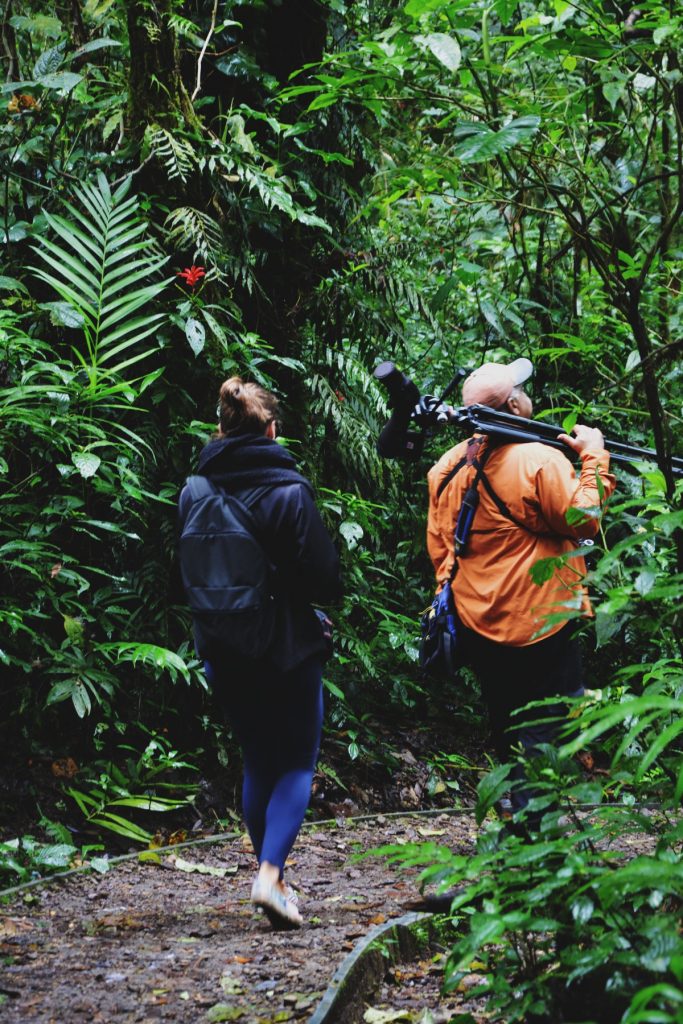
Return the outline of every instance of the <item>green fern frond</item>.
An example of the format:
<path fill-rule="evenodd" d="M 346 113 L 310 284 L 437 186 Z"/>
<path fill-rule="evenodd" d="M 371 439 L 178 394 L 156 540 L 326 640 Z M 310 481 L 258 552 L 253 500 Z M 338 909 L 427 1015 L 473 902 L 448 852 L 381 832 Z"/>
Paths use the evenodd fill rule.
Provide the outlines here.
<path fill-rule="evenodd" d="M 184 184 L 197 168 L 197 160 L 192 145 L 187 141 L 157 124 L 149 124 L 145 132 L 145 143 L 149 149 L 165 167 L 169 181 L 178 177 Z"/>
<path fill-rule="evenodd" d="M 185 38 L 192 42 L 194 46 L 202 47 L 204 40 L 199 26 L 190 20 L 176 13 L 171 13 L 168 17 L 168 25 L 177 35 Z"/>
<path fill-rule="evenodd" d="M 310 378 L 309 385 L 311 392 L 311 412 L 333 426 L 338 439 L 337 449 L 345 465 L 352 474 L 383 485 L 387 477 L 386 463 L 379 457 L 374 441 L 378 433 L 378 420 L 373 398 L 369 399 L 366 391 L 367 371 L 348 356 L 342 353 L 333 354 L 328 351 L 329 364 L 336 363 L 336 367 L 330 366 L 330 377 L 334 373 L 343 384 L 343 390 L 334 388 L 326 375 L 315 374 Z"/>
<path fill-rule="evenodd" d="M 167 240 L 176 249 L 193 249 L 193 259 L 201 259 L 216 266 L 221 262 L 223 237 L 221 228 L 217 221 L 202 211 L 187 206 L 175 208 L 166 218 L 164 226 L 168 233 Z"/>

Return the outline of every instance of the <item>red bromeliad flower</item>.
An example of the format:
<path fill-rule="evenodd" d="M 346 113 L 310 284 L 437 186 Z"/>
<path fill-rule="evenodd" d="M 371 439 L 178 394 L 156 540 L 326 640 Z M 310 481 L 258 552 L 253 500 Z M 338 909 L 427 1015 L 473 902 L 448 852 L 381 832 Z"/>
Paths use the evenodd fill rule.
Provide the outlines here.
<path fill-rule="evenodd" d="M 193 287 L 197 284 L 206 273 L 205 268 L 194 265 L 177 273 L 177 275 L 183 278 L 188 286 Z"/>

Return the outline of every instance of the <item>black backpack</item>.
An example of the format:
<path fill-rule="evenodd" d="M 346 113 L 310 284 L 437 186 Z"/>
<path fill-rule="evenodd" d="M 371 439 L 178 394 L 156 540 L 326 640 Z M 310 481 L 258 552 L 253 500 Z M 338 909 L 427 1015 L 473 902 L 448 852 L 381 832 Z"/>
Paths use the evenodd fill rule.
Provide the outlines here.
<path fill-rule="evenodd" d="M 179 546 L 180 567 L 188 603 L 192 612 L 196 647 L 199 656 L 211 660 L 236 654 L 254 660 L 265 656 L 272 641 L 275 617 L 275 603 L 272 592 L 272 567 L 260 542 L 254 517 L 242 500 L 219 489 L 205 476 L 189 476 L 186 483 L 191 501 L 188 507 L 183 500 L 183 516 Z"/>

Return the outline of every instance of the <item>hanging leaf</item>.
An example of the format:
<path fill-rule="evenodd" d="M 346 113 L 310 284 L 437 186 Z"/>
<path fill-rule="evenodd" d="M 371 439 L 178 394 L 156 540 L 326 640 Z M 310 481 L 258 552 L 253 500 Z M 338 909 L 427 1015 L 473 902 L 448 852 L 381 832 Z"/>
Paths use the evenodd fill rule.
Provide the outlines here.
<path fill-rule="evenodd" d="M 95 453 L 86 451 L 87 452 L 80 452 L 72 453 L 72 461 L 80 473 L 83 478 L 90 478 L 96 473 L 101 463 L 101 459 Z"/>
<path fill-rule="evenodd" d="M 63 621 L 65 633 L 71 643 L 78 646 L 82 645 L 85 637 L 85 632 L 83 623 L 81 619 L 73 616 L 63 615 Z"/>
<path fill-rule="evenodd" d="M 527 115 L 510 122 L 498 131 L 494 131 L 475 122 L 460 126 L 456 134 L 461 136 L 467 134 L 466 138 L 454 147 L 455 156 L 463 163 L 473 163 L 484 162 L 502 154 L 532 137 L 539 130 L 540 118 L 536 115 Z"/>
<path fill-rule="evenodd" d="M 33 68 L 33 78 L 40 79 L 57 71 L 62 63 L 66 46 L 66 41 L 62 41 L 56 46 L 51 48 L 40 55 Z"/>
<path fill-rule="evenodd" d="M 64 71 L 46 75 L 38 79 L 38 84 L 48 89 L 61 90 L 68 92 L 72 91 L 82 80 L 82 76 L 73 72 Z"/>
<path fill-rule="evenodd" d="M 443 5 L 443 0 L 409 0 L 404 9 L 406 14 L 414 18 L 419 18 L 424 14 L 442 7 Z"/>
<path fill-rule="evenodd" d="M 202 309 L 202 315 L 209 329 L 216 339 L 223 345 L 227 345 L 227 336 L 223 328 L 212 315 L 206 309 Z"/>
<path fill-rule="evenodd" d="M 50 322 L 57 326 L 64 326 L 70 328 L 79 328 L 84 326 L 85 320 L 82 314 L 67 302 L 61 301 L 40 304 L 40 308 L 50 311 Z"/>
<path fill-rule="evenodd" d="M 614 112 L 617 104 L 624 94 L 626 90 L 626 82 L 623 80 L 617 80 L 608 82 L 603 85 L 602 91 L 605 98 Z"/>
<path fill-rule="evenodd" d="M 0 237 L 5 244 L 8 242 L 14 242 L 22 240 L 28 236 L 30 225 L 25 221 L 18 221 L 11 225 L 8 232 L 4 230 L 0 231 Z"/>
<path fill-rule="evenodd" d="M 106 47 L 117 47 L 121 46 L 121 42 L 108 38 L 104 37 L 102 38 L 94 39 L 82 45 L 71 54 L 71 59 L 78 58 L 87 53 L 90 53 Z"/>
<path fill-rule="evenodd" d="M 587 896 L 580 896 L 571 904 L 571 910 L 572 916 L 577 923 L 584 924 L 590 920 L 593 915 L 595 908 L 594 901 Z"/>
<path fill-rule="evenodd" d="M 638 350 L 632 350 L 629 354 L 625 366 L 625 373 L 630 373 L 636 367 L 640 364 L 641 360 L 640 354 Z"/>
<path fill-rule="evenodd" d="M 358 523 L 350 521 L 345 521 L 339 526 L 339 531 L 344 538 L 349 550 L 353 550 L 357 546 L 359 541 L 363 536 L 364 532 L 362 527 Z"/>
<path fill-rule="evenodd" d="M 80 681 L 76 681 L 76 683 L 71 693 L 71 697 L 74 708 L 79 718 L 83 718 L 90 713 L 92 707 L 90 697 L 84 685 Z"/>
<path fill-rule="evenodd" d="M 25 286 L 18 279 L 8 276 L 0 275 L 0 291 L 15 291 L 28 295 L 28 292 Z"/>
<path fill-rule="evenodd" d="M 185 333 L 188 341 L 193 352 L 197 357 L 202 351 L 205 344 L 205 337 L 206 333 L 204 325 L 194 318 L 190 318 L 186 321 L 185 328 Z"/>
<path fill-rule="evenodd" d="M 449 70 L 453 73 L 457 71 L 461 63 L 461 50 L 457 41 L 451 36 L 446 33 L 437 32 L 426 35 L 419 35 L 414 38 L 420 47 L 429 49 L 436 58 Z"/>

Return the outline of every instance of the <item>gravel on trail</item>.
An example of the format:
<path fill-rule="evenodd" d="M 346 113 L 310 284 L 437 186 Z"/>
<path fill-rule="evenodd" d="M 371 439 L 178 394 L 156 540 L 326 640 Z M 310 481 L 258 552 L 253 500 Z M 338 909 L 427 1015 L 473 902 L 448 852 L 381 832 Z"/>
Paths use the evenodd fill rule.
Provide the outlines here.
<path fill-rule="evenodd" d="M 164 1020 L 184 1024 L 238 1021 L 242 1024 L 266 1024 L 309 1019 L 342 960 L 375 925 L 402 916 L 420 891 L 414 875 L 399 873 L 381 857 L 357 859 L 356 855 L 383 844 L 432 841 L 464 854 L 473 850 L 477 832 L 473 816 L 441 814 L 433 817 L 406 816 L 309 824 L 300 834 L 287 867 L 286 879 L 298 889 L 305 926 L 299 931 L 275 932 L 248 900 L 256 862 L 244 835 L 214 844 L 167 851 L 154 859 L 125 861 L 104 874 L 82 873 L 17 894 L 0 912 L 0 948 L 3 966 L 0 978 L 0 1018 L 4 1024 L 150 1024 Z M 435 1004 L 432 1019 L 450 1019 Z M 439 1003 L 438 987 L 433 984 L 430 999 Z"/>

